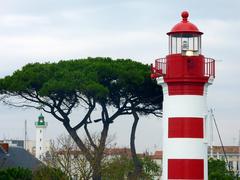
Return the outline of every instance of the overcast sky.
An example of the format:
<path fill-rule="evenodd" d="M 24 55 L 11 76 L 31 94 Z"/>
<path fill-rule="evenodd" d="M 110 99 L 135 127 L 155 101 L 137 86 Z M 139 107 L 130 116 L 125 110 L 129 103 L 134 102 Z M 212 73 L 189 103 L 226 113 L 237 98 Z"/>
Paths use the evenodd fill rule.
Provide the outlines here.
<path fill-rule="evenodd" d="M 118 58 L 129 58 L 147 64 L 153 63 L 156 58 L 165 57 L 168 52 L 168 42 L 166 33 L 177 23 L 181 20 L 180 15 L 183 10 L 188 10 L 190 14 L 189 20 L 197 25 L 204 34 L 202 43 L 203 53 L 206 57 L 211 57 L 217 60 L 216 69 L 216 79 L 213 85 L 209 88 L 208 99 L 209 108 L 214 108 L 214 112 L 225 145 L 236 145 L 239 139 L 240 121 L 239 117 L 240 105 L 240 97 L 238 93 L 240 89 L 240 49 L 240 15 L 239 11 L 240 1 L 236 0 L 204 0 L 200 1 L 192 0 L 173 1 L 153 0 L 91 0 L 87 1 L 79 0 L 0 0 L 0 78 L 11 74 L 16 70 L 28 63 L 37 62 L 51 62 L 55 61 L 99 56 Z M 40 112 L 35 110 L 26 110 L 11 108 L 0 105 L 0 138 L 23 138 L 24 119 L 28 121 L 28 139 L 35 139 L 35 134 L 34 124 Z M 154 117 L 148 118 L 141 118 L 137 131 L 136 140 L 138 151 L 161 149 L 161 120 Z M 116 135 L 116 140 L 119 146 L 128 146 L 130 127 L 132 121 L 130 117 L 118 119 L 111 127 L 110 133 Z M 49 124 L 47 134 L 49 139 L 54 138 L 65 131 L 62 124 L 49 115 L 44 115 Z M 217 145 L 219 140 L 214 135 L 214 141 Z M 77 117 L 76 113 L 73 118 Z"/>

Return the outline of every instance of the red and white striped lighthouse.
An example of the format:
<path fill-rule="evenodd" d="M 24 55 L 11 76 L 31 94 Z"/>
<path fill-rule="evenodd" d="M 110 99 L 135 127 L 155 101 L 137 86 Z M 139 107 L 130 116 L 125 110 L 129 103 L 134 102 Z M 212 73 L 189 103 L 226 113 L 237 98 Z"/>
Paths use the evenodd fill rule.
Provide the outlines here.
<path fill-rule="evenodd" d="M 185 11 L 181 13 L 182 21 L 174 26 L 171 31 L 166 34 L 169 36 L 169 54 L 164 58 L 157 59 L 155 62 L 155 66 L 152 66 L 152 78 L 156 78 L 158 83 L 162 86 L 164 96 L 163 109 L 163 174 L 162 179 L 165 180 L 176 179 L 181 180 L 185 179 L 192 180 L 197 179 L 208 180 L 208 175 L 207 142 L 206 129 L 207 103 L 206 98 L 208 85 L 212 84 L 215 76 L 215 62 L 213 59 L 204 57 L 201 51 L 201 36 L 203 33 L 193 24 L 188 21 L 189 12 Z"/>

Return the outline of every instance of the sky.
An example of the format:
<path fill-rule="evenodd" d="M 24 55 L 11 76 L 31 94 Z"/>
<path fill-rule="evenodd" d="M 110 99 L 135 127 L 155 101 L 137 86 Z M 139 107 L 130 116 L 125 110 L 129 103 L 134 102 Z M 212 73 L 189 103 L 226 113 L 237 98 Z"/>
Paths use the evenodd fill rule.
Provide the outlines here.
<path fill-rule="evenodd" d="M 203 55 L 216 59 L 216 78 L 208 93 L 208 107 L 214 109 L 214 114 L 217 121 L 224 145 L 236 145 L 239 140 L 240 121 L 238 113 L 240 109 L 240 97 L 238 93 L 240 89 L 240 49 L 240 41 L 239 37 L 240 29 L 240 15 L 239 11 L 240 1 L 236 0 L 214 0 L 210 1 L 204 0 L 200 1 L 192 0 L 171 1 L 155 0 L 100 0 L 90 0 L 86 1 L 80 0 L 20 0 L 0 0 L 0 78 L 10 74 L 28 63 L 39 62 L 55 62 L 63 60 L 93 57 L 129 58 L 147 64 L 154 63 L 154 60 L 160 57 L 165 57 L 168 53 L 168 38 L 166 34 L 173 26 L 181 20 L 180 15 L 183 10 L 189 11 L 189 20 L 196 25 L 204 33 L 202 39 Z M 41 112 L 33 109 L 18 109 L 6 106 L 0 104 L 0 139 L 9 139 L 24 138 L 24 120 L 28 121 L 28 139 L 35 139 L 35 130 L 34 123 Z M 136 146 L 138 152 L 151 151 L 161 149 L 162 139 L 162 132 L 161 119 L 149 115 L 149 117 L 141 117 L 136 134 Z M 133 120 L 131 117 L 121 117 L 110 128 L 110 134 L 114 136 L 118 147 L 129 147 L 130 128 Z M 61 124 L 50 115 L 44 113 L 45 118 L 48 122 L 47 135 L 48 139 L 53 139 L 66 132 Z M 219 141 L 214 130 L 214 143 L 218 145 Z M 71 118 L 76 119 L 80 112 L 76 112 Z M 99 127 L 92 127 L 93 131 L 97 131 Z"/>

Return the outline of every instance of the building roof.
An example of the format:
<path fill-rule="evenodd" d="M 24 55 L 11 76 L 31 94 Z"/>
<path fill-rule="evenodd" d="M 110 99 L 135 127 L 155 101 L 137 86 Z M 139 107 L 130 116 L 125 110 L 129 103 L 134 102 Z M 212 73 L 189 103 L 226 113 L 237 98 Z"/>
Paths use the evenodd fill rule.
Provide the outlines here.
<path fill-rule="evenodd" d="M 3 148 L 0 148 L 0 168 L 19 167 L 28 168 L 32 170 L 36 169 L 38 167 L 42 164 L 41 161 L 40 161 L 23 148 L 17 147 L 9 147 L 8 152 L 4 151 Z"/>
<path fill-rule="evenodd" d="M 239 154 L 240 152 L 240 146 L 224 146 L 225 153 L 228 154 Z M 222 146 L 213 146 L 213 153 L 218 153 L 223 154 L 223 151 Z M 208 149 L 208 152 L 210 152 L 210 146 Z"/>
<path fill-rule="evenodd" d="M 154 151 L 156 152 L 152 155 L 150 155 L 151 159 L 162 159 L 163 153 L 162 151 Z"/>
<path fill-rule="evenodd" d="M 43 119 L 44 121 L 44 115 L 43 117 L 42 112 L 38 117 L 38 119 Z"/>
<path fill-rule="evenodd" d="M 121 155 L 126 155 L 127 157 L 131 157 L 131 150 L 128 148 L 107 148 L 104 150 L 104 154 L 108 156 Z M 67 152 L 73 155 L 77 155 L 82 154 L 81 150 L 77 149 L 77 150 L 76 149 L 72 150 L 69 152 Z M 60 150 L 56 153 L 61 154 L 67 153 L 66 152 L 66 150 Z"/>
<path fill-rule="evenodd" d="M 127 157 L 131 157 L 131 150 L 128 148 L 109 148 L 105 149 L 105 154 L 109 156 L 116 155 L 126 155 Z"/>
<path fill-rule="evenodd" d="M 10 147 L 11 146 L 20 147 L 24 148 L 24 140 L 12 139 L 3 139 L 5 140 L 0 140 L 0 143 L 8 143 Z"/>
<path fill-rule="evenodd" d="M 182 21 L 177 24 L 172 28 L 170 32 L 167 33 L 168 35 L 182 33 L 191 33 L 198 34 L 202 34 L 204 33 L 200 32 L 196 25 L 195 25 L 192 23 L 188 21 L 188 19 L 189 13 L 187 11 L 183 11 L 181 15 L 182 17 Z"/>

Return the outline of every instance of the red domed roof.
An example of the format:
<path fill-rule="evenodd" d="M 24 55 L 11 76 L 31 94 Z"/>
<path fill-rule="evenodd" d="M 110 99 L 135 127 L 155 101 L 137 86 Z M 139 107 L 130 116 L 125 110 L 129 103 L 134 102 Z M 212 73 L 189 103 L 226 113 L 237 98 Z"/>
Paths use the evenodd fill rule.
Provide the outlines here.
<path fill-rule="evenodd" d="M 181 15 L 182 17 L 182 21 L 174 26 L 171 31 L 167 33 L 168 35 L 172 34 L 181 33 L 191 33 L 198 34 L 202 34 L 204 33 L 200 32 L 198 28 L 193 24 L 189 22 L 187 18 L 188 18 L 189 14 L 187 11 L 183 11 Z"/>

